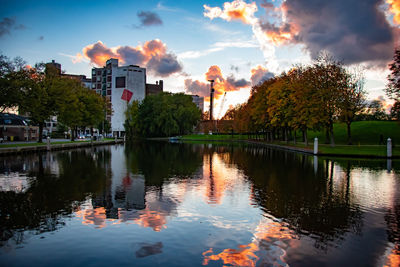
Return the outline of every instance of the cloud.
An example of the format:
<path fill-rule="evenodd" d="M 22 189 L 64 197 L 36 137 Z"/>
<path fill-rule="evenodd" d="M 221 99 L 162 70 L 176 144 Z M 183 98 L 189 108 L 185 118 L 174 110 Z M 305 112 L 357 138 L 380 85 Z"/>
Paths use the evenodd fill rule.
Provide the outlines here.
<path fill-rule="evenodd" d="M 371 0 L 367 1 L 351 0 L 321 1 L 305 0 L 288 0 L 283 3 L 282 8 L 288 23 L 295 26 L 298 30 L 297 35 L 293 37 L 295 42 L 299 42 L 305 44 L 306 48 L 310 51 L 312 58 L 316 57 L 320 51 L 325 50 L 329 52 L 338 59 L 350 64 L 368 61 L 384 61 L 385 63 L 390 60 L 393 54 L 395 37 L 397 29 L 390 25 L 385 16 L 384 12 L 380 7 L 384 0 Z"/>
<path fill-rule="evenodd" d="M 4 17 L 0 23 L 0 37 L 1 37 L 7 34 L 10 35 L 12 30 L 23 30 L 27 27 L 22 24 L 18 24 L 17 26 L 15 18 L 11 17 L 12 18 L 6 17 Z"/>
<path fill-rule="evenodd" d="M 142 11 L 137 14 L 137 15 L 139 19 L 141 22 L 140 26 L 144 27 L 147 26 L 153 26 L 162 25 L 163 23 L 160 17 L 156 13 L 148 11 Z"/>
<path fill-rule="evenodd" d="M 272 45 L 261 27 L 260 21 L 255 15 L 258 9 L 255 2 L 251 3 L 247 3 L 242 0 L 235 0 L 232 2 L 225 2 L 222 9 L 218 7 L 212 7 L 205 5 L 203 6 L 205 10 L 203 14 L 204 16 L 209 18 L 212 20 L 216 18 L 220 18 L 227 21 L 238 20 L 244 23 L 252 26 L 252 31 L 258 42 L 258 44 L 270 69 L 278 70 L 278 65 L 275 56 L 275 49 L 273 45 Z"/>
<path fill-rule="evenodd" d="M 223 10 L 218 7 L 210 7 L 206 5 L 203 6 L 205 10 L 203 14 L 211 19 L 218 18 L 218 17 L 228 21 L 235 20 L 239 20 L 246 24 L 253 24 L 255 18 L 254 14 L 257 10 L 257 6 L 255 2 L 249 4 L 241 0 L 235 0 L 232 2 L 225 2 Z"/>
<path fill-rule="evenodd" d="M 251 78 L 250 78 L 252 86 L 255 86 L 261 83 L 266 80 L 273 78 L 275 76 L 274 74 L 270 72 L 265 68 L 260 65 L 259 65 L 256 67 L 251 69 Z"/>
<path fill-rule="evenodd" d="M 214 97 L 217 99 L 227 91 L 237 91 L 241 89 L 241 88 L 245 88 L 250 86 L 250 82 L 244 79 L 236 80 L 232 75 L 225 79 L 222 74 L 221 70 L 217 65 L 212 65 L 205 74 L 205 80 L 214 80 L 214 90 L 215 88 Z M 204 97 L 209 100 L 210 90 L 210 84 L 202 82 L 197 80 L 193 81 L 192 79 L 185 79 L 185 88 L 186 92 Z"/>
<path fill-rule="evenodd" d="M 38 39 L 39 41 L 43 41 L 44 40 L 44 36 L 39 36 Z"/>
<path fill-rule="evenodd" d="M 178 72 L 182 71 L 182 67 L 173 53 L 168 53 L 166 45 L 160 40 L 157 39 L 148 41 L 143 44 L 136 47 L 128 46 L 121 46 L 110 48 L 100 41 L 82 48 L 82 54 L 78 53 L 76 57 L 76 61 L 83 57 L 89 59 L 91 63 L 102 67 L 109 58 L 116 58 L 120 60 L 122 64 L 131 64 L 144 66 L 151 72 L 158 76 L 165 77 Z"/>
<path fill-rule="evenodd" d="M 394 17 L 393 16 L 393 21 L 398 24 L 400 24 L 400 0 L 386 0 L 386 1 L 389 5 L 389 11 L 393 13 Z"/>
<path fill-rule="evenodd" d="M 394 15 L 393 21 L 398 24 L 400 20 L 400 0 L 370 0 L 366 1 L 352 0 L 319 1 L 311 0 L 283 0 L 281 6 L 265 1 L 260 4 L 267 11 L 263 18 L 256 17 L 257 5 L 253 3 L 247 3 L 242 0 L 235 0 L 231 2 L 225 2 L 222 8 L 204 5 L 204 16 L 211 19 L 220 18 L 227 21 L 237 20 L 252 26 L 252 30 L 264 55 L 268 69 L 275 72 L 279 69 L 275 56 L 275 47 L 286 44 L 303 44 L 305 48 L 310 54 L 312 58 L 316 58 L 321 51 L 327 51 L 337 59 L 342 61 L 346 64 L 360 63 L 365 62 L 387 64 L 393 54 L 395 42 L 400 37 L 400 30 L 388 22 L 382 6 L 386 1 L 389 5 L 389 9 Z"/>

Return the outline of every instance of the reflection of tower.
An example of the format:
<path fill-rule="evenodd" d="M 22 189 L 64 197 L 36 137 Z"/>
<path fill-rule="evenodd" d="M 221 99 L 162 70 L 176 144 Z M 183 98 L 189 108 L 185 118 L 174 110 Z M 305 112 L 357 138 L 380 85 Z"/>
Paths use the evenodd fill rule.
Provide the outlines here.
<path fill-rule="evenodd" d="M 210 184 L 209 199 L 214 200 L 215 198 L 215 183 L 213 175 L 213 171 L 212 160 L 213 153 L 211 153 L 210 152 L 209 157 L 210 175 L 209 173 L 210 180 Z"/>
<path fill-rule="evenodd" d="M 207 80 L 211 83 L 210 88 L 210 121 L 214 120 L 213 119 L 213 100 L 214 90 L 213 86 L 214 80 Z"/>

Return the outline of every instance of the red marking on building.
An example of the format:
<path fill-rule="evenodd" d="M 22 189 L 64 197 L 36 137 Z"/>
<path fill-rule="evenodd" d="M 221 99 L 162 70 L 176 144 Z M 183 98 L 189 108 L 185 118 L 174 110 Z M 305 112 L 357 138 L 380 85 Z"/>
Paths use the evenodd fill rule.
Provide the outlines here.
<path fill-rule="evenodd" d="M 130 91 L 126 89 L 125 88 L 121 97 L 121 99 L 127 101 L 128 103 L 131 99 L 133 95 L 133 92 Z"/>

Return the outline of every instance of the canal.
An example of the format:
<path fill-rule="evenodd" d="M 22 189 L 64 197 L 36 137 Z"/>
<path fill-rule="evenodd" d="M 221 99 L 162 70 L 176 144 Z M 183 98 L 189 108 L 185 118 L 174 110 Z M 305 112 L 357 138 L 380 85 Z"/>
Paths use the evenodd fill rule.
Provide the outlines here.
<path fill-rule="evenodd" d="M 120 145 L 0 158 L 0 266 L 233 266 L 398 266 L 400 262 L 400 161 L 361 159 L 330 159 L 242 144 L 186 144 L 159 142 L 142 142 L 126 146 Z"/>

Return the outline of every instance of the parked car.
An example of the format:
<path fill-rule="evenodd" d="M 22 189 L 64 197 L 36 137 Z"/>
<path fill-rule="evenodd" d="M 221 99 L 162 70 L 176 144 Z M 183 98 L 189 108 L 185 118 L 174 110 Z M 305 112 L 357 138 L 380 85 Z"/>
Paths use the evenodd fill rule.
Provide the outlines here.
<path fill-rule="evenodd" d="M 85 139 L 85 136 L 81 134 L 82 135 L 78 135 L 77 138 L 78 139 Z"/>

